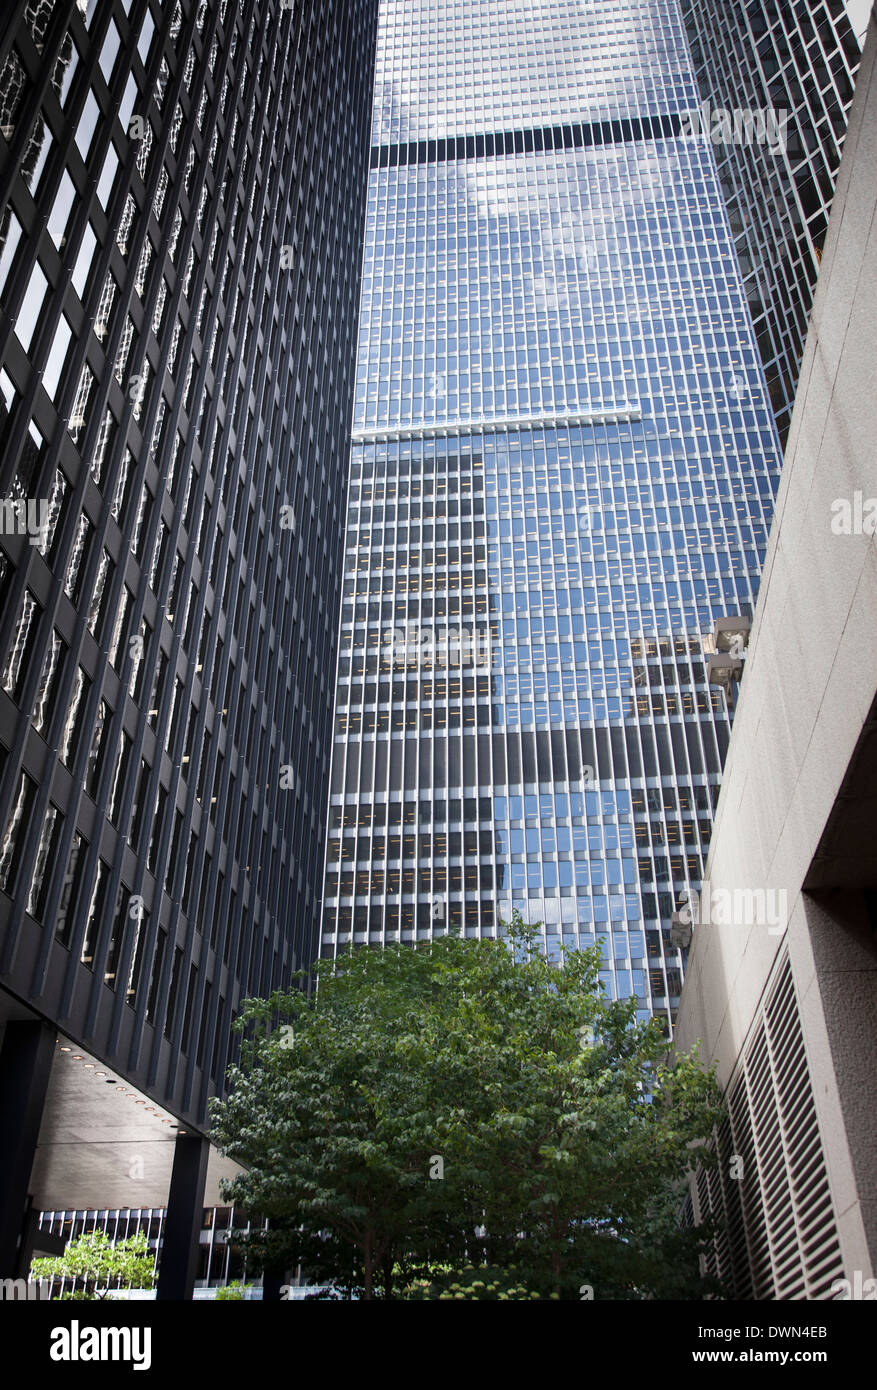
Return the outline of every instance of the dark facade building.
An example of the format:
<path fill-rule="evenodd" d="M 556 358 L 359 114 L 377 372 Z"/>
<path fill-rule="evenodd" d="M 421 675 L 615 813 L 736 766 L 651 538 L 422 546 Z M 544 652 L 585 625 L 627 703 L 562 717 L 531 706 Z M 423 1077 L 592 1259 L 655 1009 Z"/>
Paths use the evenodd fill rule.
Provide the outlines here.
<path fill-rule="evenodd" d="M 0 615 L 0 1022 L 5 1021 L 5 1102 L 37 1128 L 55 1028 L 127 1079 L 197 1136 L 227 1063 L 231 1023 L 241 997 L 281 986 L 316 954 L 346 483 L 377 0 L 216 0 L 66 0 L 58 5 L 21 0 L 6 8 L 0 39 Z M 19 1217 L 35 1130 L 8 1162 L 4 1261 Z"/>
<path fill-rule="evenodd" d="M 785 445 L 858 65 L 868 3 L 832 0 L 680 0 L 700 94 L 703 99 L 703 129 L 709 133 L 781 440 Z M 757 139 L 758 117 L 775 112 L 780 122 L 773 139 Z"/>

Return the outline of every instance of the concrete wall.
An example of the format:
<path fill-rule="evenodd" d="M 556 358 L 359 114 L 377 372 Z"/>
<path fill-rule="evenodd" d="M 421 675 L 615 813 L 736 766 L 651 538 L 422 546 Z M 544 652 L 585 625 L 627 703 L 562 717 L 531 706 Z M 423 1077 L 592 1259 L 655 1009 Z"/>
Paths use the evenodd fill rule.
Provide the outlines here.
<path fill-rule="evenodd" d="M 869 1272 L 877 1249 L 877 1189 L 860 1155 L 877 1150 L 877 961 L 861 897 L 843 890 L 877 884 L 877 828 L 868 799 L 840 797 L 850 768 L 871 755 L 870 729 L 877 685 L 877 539 L 867 531 L 840 535 L 841 499 L 847 499 L 855 531 L 857 491 L 867 519 L 867 500 L 877 495 L 877 24 L 872 20 L 859 77 L 816 295 L 764 574 L 726 767 L 706 875 L 713 892 L 737 889 L 784 890 L 787 903 L 780 922 L 696 926 L 678 1020 L 677 1046 L 684 1051 L 701 1038 L 705 1057 L 717 1060 L 722 1085 L 730 1080 L 778 955 L 788 947 L 804 1024 L 805 1042 L 846 1269 Z M 841 840 L 856 847 L 832 881 L 831 856 L 820 861 L 818 901 L 803 891 L 831 818 L 842 805 Z"/>

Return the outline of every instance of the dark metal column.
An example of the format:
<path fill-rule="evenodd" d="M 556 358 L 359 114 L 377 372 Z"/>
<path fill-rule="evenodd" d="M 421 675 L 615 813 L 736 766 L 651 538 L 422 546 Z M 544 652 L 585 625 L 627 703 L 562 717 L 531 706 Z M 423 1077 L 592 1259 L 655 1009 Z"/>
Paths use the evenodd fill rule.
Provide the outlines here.
<path fill-rule="evenodd" d="M 34 1157 L 54 1055 L 56 1034 L 55 1028 L 44 1022 L 10 1021 L 6 1026 L 0 1058 L 0 1277 L 15 1277 L 18 1273 L 17 1251 L 28 1209 L 28 1194 Z"/>
<path fill-rule="evenodd" d="M 191 1300 L 196 1276 L 209 1149 L 209 1141 L 201 1136 L 179 1135 L 176 1141 L 163 1238 L 156 1299 L 182 1301 Z"/>

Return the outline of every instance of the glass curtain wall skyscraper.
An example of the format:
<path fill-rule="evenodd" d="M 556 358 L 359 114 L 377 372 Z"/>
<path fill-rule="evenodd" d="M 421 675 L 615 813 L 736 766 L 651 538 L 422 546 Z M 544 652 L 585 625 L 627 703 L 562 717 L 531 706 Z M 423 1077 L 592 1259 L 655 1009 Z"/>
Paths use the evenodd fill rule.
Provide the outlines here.
<path fill-rule="evenodd" d="M 751 612 L 779 468 L 778 443 L 710 142 L 685 131 L 684 113 L 700 105 L 678 0 L 535 0 L 512 6 L 497 0 L 387 0 L 381 5 L 348 514 L 322 947 L 329 957 L 349 943 L 420 939 L 450 929 L 492 935 L 515 908 L 543 925 L 548 949 L 603 940 L 605 988 L 672 1024 L 683 962 L 667 931 L 678 894 L 699 884 L 730 724 L 723 693 L 707 684 L 703 646 L 717 616 Z"/>

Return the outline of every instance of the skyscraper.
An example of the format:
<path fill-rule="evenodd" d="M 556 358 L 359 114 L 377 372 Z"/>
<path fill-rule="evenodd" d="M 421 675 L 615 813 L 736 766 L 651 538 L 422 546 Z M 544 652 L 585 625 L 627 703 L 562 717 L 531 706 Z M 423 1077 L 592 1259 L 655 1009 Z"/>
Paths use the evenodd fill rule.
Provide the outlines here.
<path fill-rule="evenodd" d="M 63 1032 L 197 1133 L 202 1132 L 208 1095 L 222 1085 L 231 1022 L 241 997 L 278 987 L 313 956 L 331 736 L 330 714 L 343 543 L 341 532 L 353 374 L 377 0 L 244 1 L 69 0 L 62 5 L 19 0 L 5 16 L 0 51 L 0 301 L 2 680 L 0 712 L 0 1023 L 6 1022 L 6 1077 L 28 1071 L 28 1112 L 37 1127 L 51 1059 L 40 1042 L 17 1045 L 26 1032 Z M 30 1160 L 20 1153 L 2 1255 L 19 1222 Z"/>
<path fill-rule="evenodd" d="M 691 125 L 700 102 L 677 0 L 631 0 L 582 6 L 570 0 L 534 0 L 512 8 L 495 0 L 386 0 L 380 16 L 338 677 L 322 950 L 328 956 L 352 941 L 414 940 L 455 926 L 469 935 L 493 933 L 514 908 L 544 924 L 548 949 L 603 939 L 605 988 L 672 1024 L 683 960 L 668 930 L 677 896 L 699 883 L 730 725 L 723 692 L 708 685 L 704 654 L 717 617 L 751 613 L 779 469 L 779 447 L 710 139 Z"/>
<path fill-rule="evenodd" d="M 853 91 L 861 53 L 861 35 L 870 5 L 848 0 L 794 0 L 794 4 L 770 0 L 681 0 L 705 117 L 713 133 L 720 132 L 721 113 L 769 109 L 782 114 L 783 140 L 772 146 L 753 138 L 714 142 L 718 170 L 781 441 L 785 442 Z"/>

